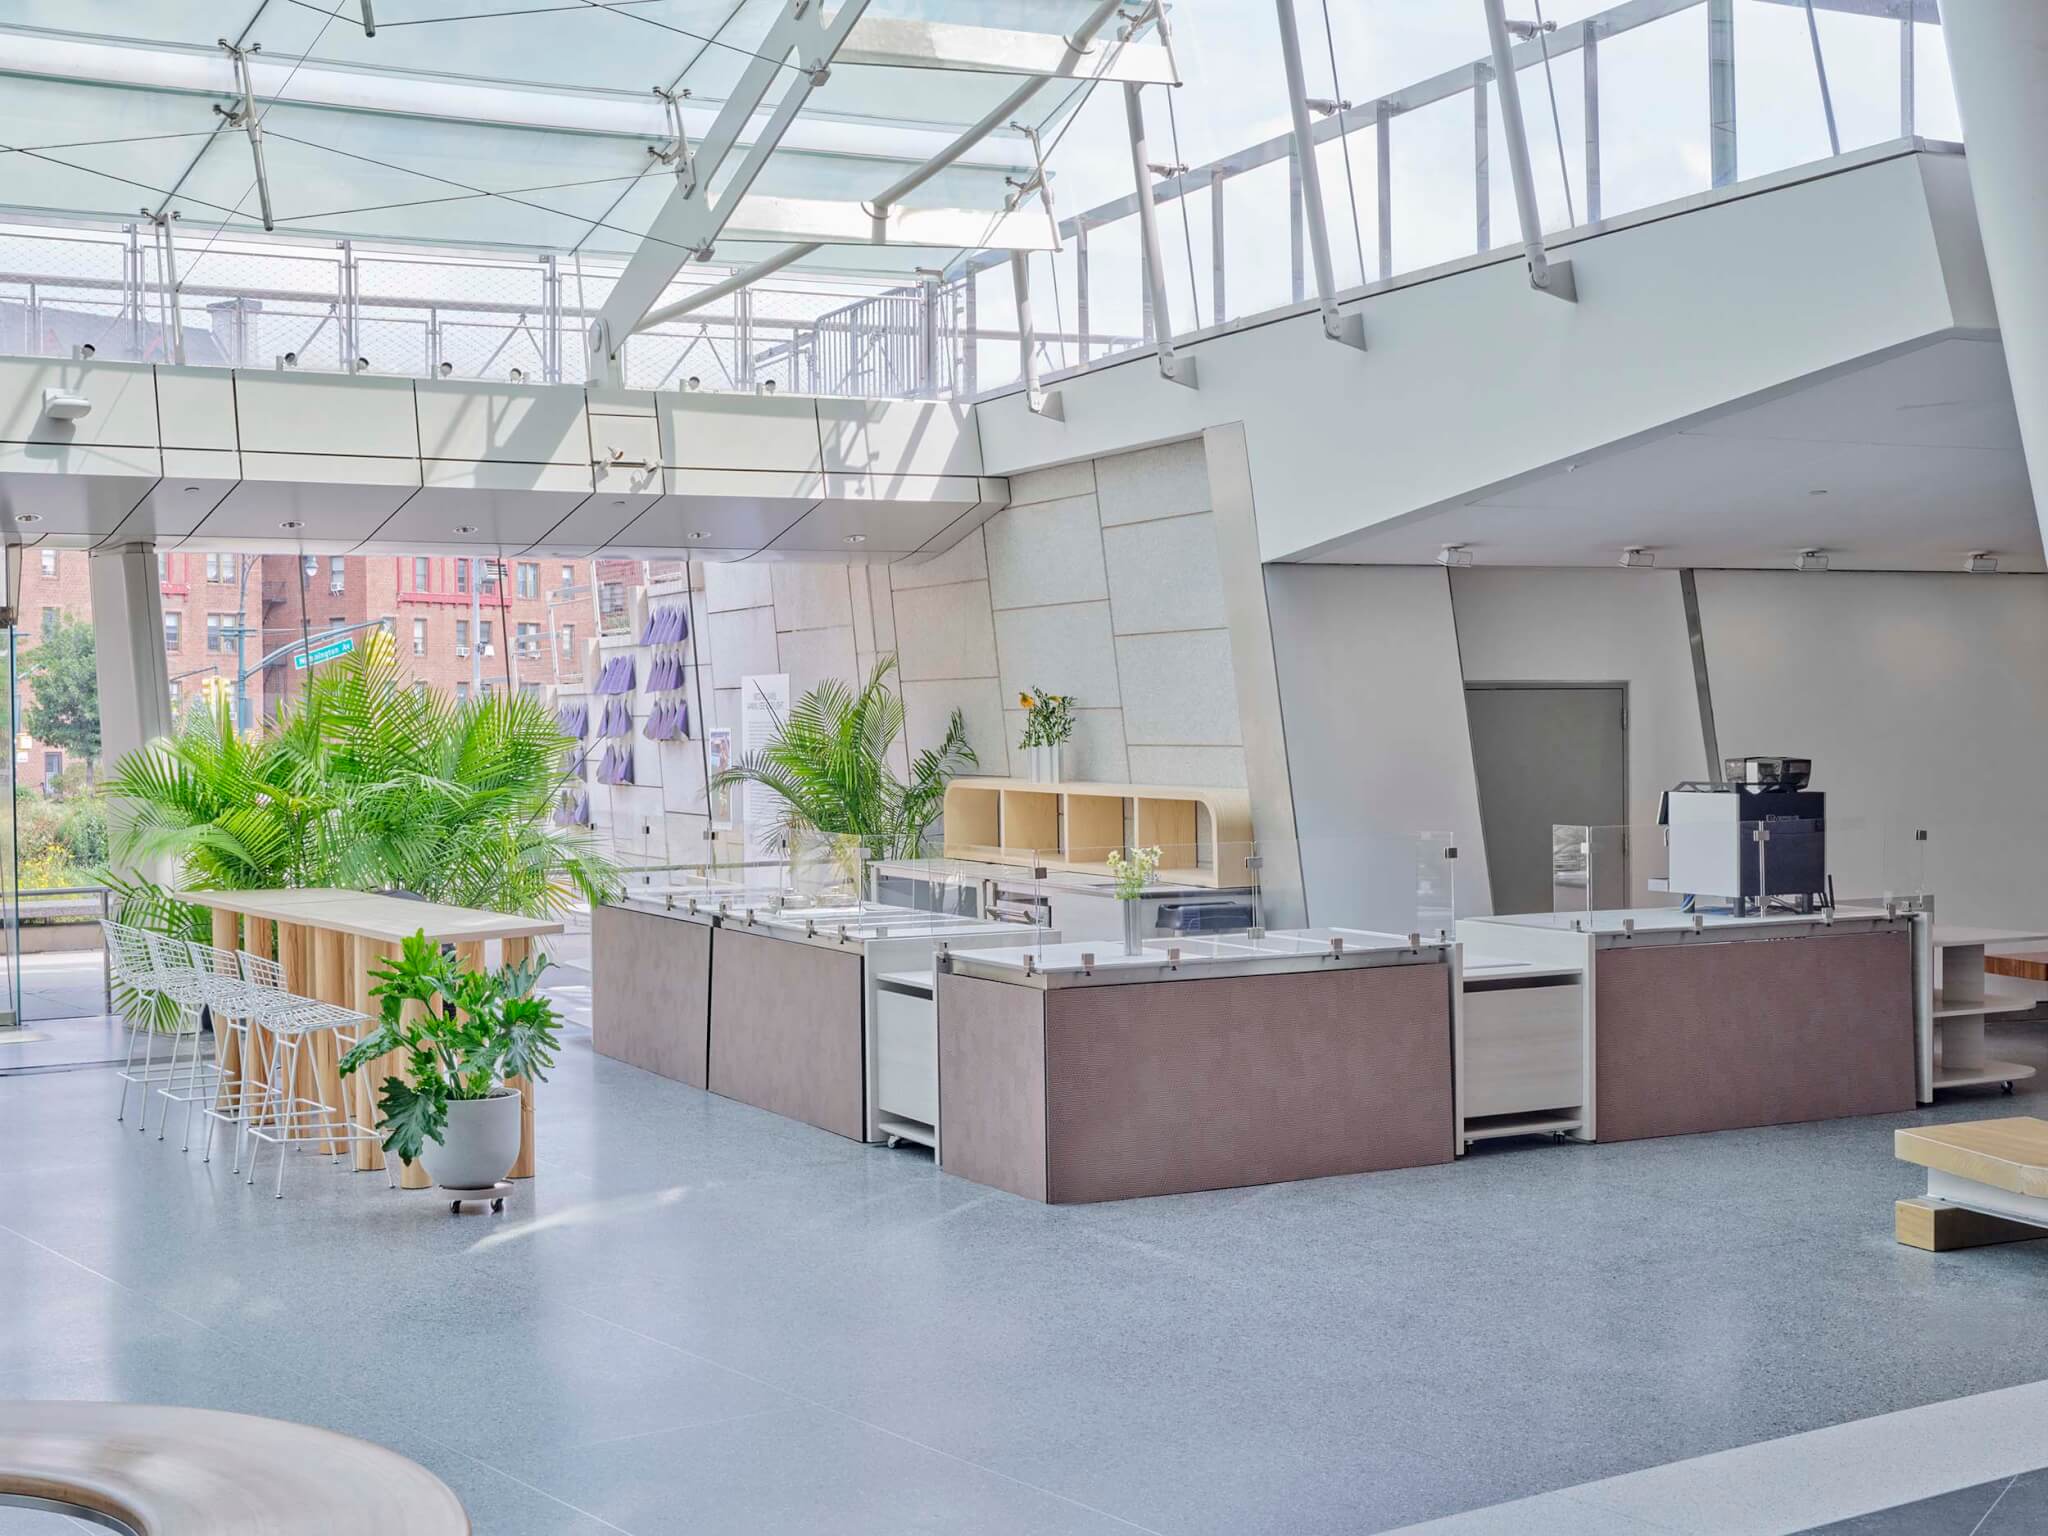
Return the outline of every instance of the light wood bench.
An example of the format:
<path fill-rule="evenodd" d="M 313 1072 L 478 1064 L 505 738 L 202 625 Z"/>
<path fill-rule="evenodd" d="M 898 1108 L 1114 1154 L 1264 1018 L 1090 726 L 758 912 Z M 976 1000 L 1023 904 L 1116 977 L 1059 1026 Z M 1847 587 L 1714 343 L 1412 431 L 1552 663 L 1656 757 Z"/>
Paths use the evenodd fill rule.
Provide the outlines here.
<path fill-rule="evenodd" d="M 143 1536 L 453 1536 L 469 1536 L 471 1524 L 454 1492 L 426 1469 L 381 1446 L 311 1426 L 238 1414 L 178 1407 L 106 1403 L 0 1402 L 0 1504 L 55 1509 Z"/>
<path fill-rule="evenodd" d="M 1895 1131 L 1895 1156 L 1928 1169 L 1928 1196 L 1896 1202 L 1895 1232 L 1898 1242 L 1935 1252 L 1975 1246 L 2048 1238 L 2048 1121 L 2030 1117 L 2013 1117 Z"/>

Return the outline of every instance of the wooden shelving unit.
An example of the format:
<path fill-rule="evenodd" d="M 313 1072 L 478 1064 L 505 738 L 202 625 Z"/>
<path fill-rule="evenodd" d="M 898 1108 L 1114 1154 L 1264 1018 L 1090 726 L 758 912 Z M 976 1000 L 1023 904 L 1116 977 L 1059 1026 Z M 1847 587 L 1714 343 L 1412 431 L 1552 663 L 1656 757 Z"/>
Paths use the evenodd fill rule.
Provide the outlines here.
<path fill-rule="evenodd" d="M 1110 851 L 1157 845 L 1163 852 L 1159 882 L 1212 888 L 1246 883 L 1243 861 L 1254 851 L 1248 796 L 1239 789 L 1093 783 L 1043 783 L 1007 778 L 959 778 L 947 785 L 944 809 L 944 855 L 948 858 L 1021 865 L 1107 877 Z"/>

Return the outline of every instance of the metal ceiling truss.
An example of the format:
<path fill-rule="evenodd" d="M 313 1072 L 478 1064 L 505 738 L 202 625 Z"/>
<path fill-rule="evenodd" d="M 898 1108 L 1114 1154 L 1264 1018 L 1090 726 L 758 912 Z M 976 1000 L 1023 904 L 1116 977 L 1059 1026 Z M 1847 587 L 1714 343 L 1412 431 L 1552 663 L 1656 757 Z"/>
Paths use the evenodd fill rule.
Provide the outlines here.
<path fill-rule="evenodd" d="M 1051 80 L 1116 80 L 1131 90 L 1146 82 L 1178 82 L 1169 47 L 1132 45 L 1131 35 L 1152 16 L 1122 13 L 1122 0 L 1101 0 L 1073 33 L 1065 37 L 919 21 L 852 20 L 831 58 L 852 62 L 1021 74 L 1027 78 L 947 146 L 859 207 L 857 221 L 843 205 L 759 198 L 717 222 L 757 234 L 768 231 L 803 237 L 795 244 L 716 284 L 655 310 L 648 307 L 682 266 L 681 252 L 644 245 L 627 270 L 645 266 L 641 281 L 630 288 L 623 277 L 592 331 L 594 378 L 617 378 L 617 347 L 627 335 L 674 319 L 732 294 L 814 253 L 822 244 L 865 243 L 1012 251 L 1020 301 L 1020 346 L 1032 357 L 1034 344 L 1028 317 L 1028 251 L 1061 248 L 1037 132 L 1016 121 L 1016 114 Z M 1000 212 L 902 208 L 901 200 L 981 145 L 989 134 L 1006 126 L 1020 133 L 1030 146 L 1033 168 L 1027 178 L 1009 180 L 1012 190 Z M 673 194 L 650 234 L 671 241 L 688 211 L 689 193 Z M 1045 206 L 1045 235 L 1026 234 L 1023 206 L 1035 194 Z M 1115 46 L 1097 46 L 1097 36 L 1113 17 L 1125 22 Z M 765 156 L 773 140 L 764 134 L 752 153 Z M 835 29 L 855 0 L 846 0 L 833 20 Z M 709 155 L 717 126 L 697 152 Z M 763 53 L 775 54 L 774 32 Z M 744 78 L 735 99 L 748 93 Z"/>
<path fill-rule="evenodd" d="M 690 183 L 677 182 L 590 328 L 588 346 L 592 379 L 616 385 L 624 379 L 618 351 L 689 257 L 708 261 L 717 240 L 811 92 L 827 80 L 832 61 L 865 10 L 869 0 L 842 0 L 828 18 L 823 0 L 784 0 L 783 8 L 695 152 Z M 709 185 L 719 177 L 753 115 L 795 55 L 794 71 L 767 122 L 714 197 Z"/>

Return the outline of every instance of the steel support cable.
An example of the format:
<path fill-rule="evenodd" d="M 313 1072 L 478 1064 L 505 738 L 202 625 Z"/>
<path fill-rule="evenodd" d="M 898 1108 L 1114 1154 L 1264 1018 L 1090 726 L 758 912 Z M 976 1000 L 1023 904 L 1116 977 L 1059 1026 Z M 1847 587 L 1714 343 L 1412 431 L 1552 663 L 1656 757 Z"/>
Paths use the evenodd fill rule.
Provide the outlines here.
<path fill-rule="evenodd" d="M 1561 181 L 1567 208 L 1567 228 L 1575 227 L 1577 222 L 1562 138 L 1561 123 L 1551 58 L 1547 44 L 1547 33 L 1540 0 L 1535 0 L 1536 34 L 1543 60 Z"/>
<path fill-rule="evenodd" d="M 1199 330 L 1202 324 L 1199 294 L 1196 280 L 1188 206 L 1189 200 L 1184 191 L 1176 198 L 1183 227 L 1184 245 L 1190 289 L 1191 311 L 1195 329 Z M 1177 122 L 1173 104 L 1173 86 L 1168 85 L 1166 96 L 1176 178 L 1184 176 L 1186 168 L 1178 140 Z"/>
<path fill-rule="evenodd" d="M 1350 209 L 1360 282 L 1369 281 L 1363 254 L 1362 235 L 1355 193 L 1354 173 L 1348 146 L 1348 133 L 1344 131 L 1340 115 L 1338 137 L 1346 173 L 1347 202 Z M 1334 46 L 1334 34 L 1327 0 L 1320 0 L 1326 41 L 1326 50 L 1330 65 L 1333 97 L 1341 114 L 1344 100 Z M 1316 146 L 1312 143 L 1302 147 L 1304 154 L 1313 154 Z"/>
<path fill-rule="evenodd" d="M 1814 6 L 1811 0 L 1805 0 L 1805 10 L 1811 46 L 1822 103 L 1826 127 L 1832 156 L 1841 155 L 1841 146 Z"/>

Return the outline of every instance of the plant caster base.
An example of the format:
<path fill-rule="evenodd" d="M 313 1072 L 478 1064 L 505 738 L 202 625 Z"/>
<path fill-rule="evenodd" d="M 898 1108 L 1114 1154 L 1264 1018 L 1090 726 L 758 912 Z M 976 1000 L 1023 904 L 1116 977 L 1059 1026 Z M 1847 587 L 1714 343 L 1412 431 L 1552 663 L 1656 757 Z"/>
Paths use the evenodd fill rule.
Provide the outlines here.
<path fill-rule="evenodd" d="M 513 1189 L 510 1180 L 501 1180 L 493 1185 L 470 1189 L 443 1189 L 450 1198 L 450 1215 L 462 1215 L 466 1205 L 481 1205 L 487 1203 L 492 1214 L 503 1214 L 506 1195 Z"/>

